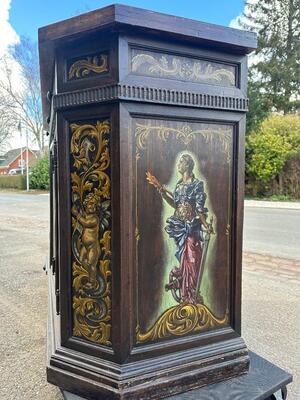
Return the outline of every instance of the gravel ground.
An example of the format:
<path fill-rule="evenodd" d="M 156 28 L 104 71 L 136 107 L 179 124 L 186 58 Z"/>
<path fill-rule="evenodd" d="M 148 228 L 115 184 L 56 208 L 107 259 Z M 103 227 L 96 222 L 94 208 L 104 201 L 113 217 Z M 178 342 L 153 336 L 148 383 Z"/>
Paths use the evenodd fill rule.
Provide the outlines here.
<path fill-rule="evenodd" d="M 61 400 L 62 396 L 57 388 L 47 383 L 45 375 L 46 353 L 47 286 L 46 276 L 42 269 L 48 249 L 48 231 L 47 202 L 45 197 L 29 196 L 23 203 L 15 202 L 10 198 L 5 198 L 7 205 L 6 207 L 0 202 L 0 293 L 0 309 L 1 331 L 0 340 L 1 362 L 0 366 L 1 386 L 0 400 L 12 400 Z M 31 216 L 32 212 L 27 212 L 28 206 L 32 210 L 36 210 L 36 217 Z M 0 197 L 2 201 L 4 195 L 1 192 Z"/>
<path fill-rule="evenodd" d="M 48 241 L 48 196 L 40 195 L 28 195 L 0 193 L 0 306 L 1 333 L 0 340 L 1 362 L 0 366 L 1 386 L 0 400 L 62 400 L 62 396 L 57 388 L 47 383 L 45 374 L 46 354 L 47 285 L 47 280 L 42 268 L 47 253 Z M 266 358 L 294 375 L 294 382 L 289 387 L 289 400 L 300 400 L 300 359 L 300 331 L 299 327 L 300 303 L 300 284 L 284 276 L 270 273 L 267 276 L 261 262 L 254 267 L 250 257 L 243 276 L 243 337 L 251 350 Z"/>

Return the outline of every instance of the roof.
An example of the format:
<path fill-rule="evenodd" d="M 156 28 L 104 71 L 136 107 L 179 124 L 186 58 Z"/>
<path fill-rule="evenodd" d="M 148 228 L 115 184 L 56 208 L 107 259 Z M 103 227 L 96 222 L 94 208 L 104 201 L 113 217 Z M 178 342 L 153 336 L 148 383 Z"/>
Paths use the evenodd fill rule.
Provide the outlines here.
<path fill-rule="evenodd" d="M 21 148 L 18 148 L 10 150 L 0 157 L 0 168 L 7 167 L 19 156 L 21 152 Z M 23 150 L 23 154 L 26 150 L 26 148 L 22 148 Z M 29 149 L 30 152 L 34 154 L 34 152 L 33 151 Z"/>
<path fill-rule="evenodd" d="M 252 32 L 231 28 L 190 19 L 166 14 L 120 4 L 115 4 L 89 12 L 80 15 L 72 18 L 49 25 L 39 29 L 39 42 L 51 41 L 73 36 L 85 32 L 93 32 L 102 28 L 106 28 L 112 25 L 127 25 L 128 27 L 143 28 L 143 31 L 159 31 L 169 33 L 177 36 L 193 38 L 200 42 L 204 40 L 221 44 L 233 46 L 237 46 L 244 54 L 250 52 L 256 48 L 256 34 Z"/>
<path fill-rule="evenodd" d="M 45 122 L 49 109 L 49 105 L 46 97 L 47 91 L 52 92 L 52 79 L 55 55 L 55 48 L 63 42 L 71 41 L 79 36 L 83 34 L 88 34 L 113 28 L 114 31 L 126 28 L 127 30 L 164 35 L 169 38 L 173 37 L 182 40 L 187 40 L 196 44 L 213 46 L 215 49 L 226 50 L 232 53 L 243 54 L 248 54 L 256 48 L 257 44 L 256 34 L 252 32 L 235 29 L 207 23 L 181 17 L 164 14 L 143 9 L 119 4 L 115 4 L 86 13 L 63 21 L 52 24 L 39 29 L 39 43 L 42 98 Z"/>

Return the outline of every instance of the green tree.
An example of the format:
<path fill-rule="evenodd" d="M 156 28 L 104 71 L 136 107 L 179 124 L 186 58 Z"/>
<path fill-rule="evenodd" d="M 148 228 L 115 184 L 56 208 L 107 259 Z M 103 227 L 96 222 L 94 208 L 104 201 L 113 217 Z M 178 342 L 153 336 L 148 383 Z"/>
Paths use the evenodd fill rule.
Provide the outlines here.
<path fill-rule="evenodd" d="M 260 124 L 268 115 L 270 111 L 270 103 L 266 95 L 261 92 L 260 83 L 252 80 L 250 76 L 248 87 L 249 109 L 247 113 L 246 126 L 246 133 L 247 135 L 251 132 L 257 129 Z"/>
<path fill-rule="evenodd" d="M 299 108 L 300 82 L 300 0 L 260 0 L 255 2 L 251 1 L 246 2 L 245 14 L 240 20 L 240 24 L 243 28 L 258 32 L 258 45 L 251 68 L 252 80 L 256 82 L 260 85 L 260 93 L 267 99 L 267 103 L 273 110 L 285 112 L 285 114 Z"/>
<path fill-rule="evenodd" d="M 44 155 L 32 169 L 31 171 L 30 178 L 30 188 L 35 189 L 49 189 L 49 157 L 48 155 Z"/>

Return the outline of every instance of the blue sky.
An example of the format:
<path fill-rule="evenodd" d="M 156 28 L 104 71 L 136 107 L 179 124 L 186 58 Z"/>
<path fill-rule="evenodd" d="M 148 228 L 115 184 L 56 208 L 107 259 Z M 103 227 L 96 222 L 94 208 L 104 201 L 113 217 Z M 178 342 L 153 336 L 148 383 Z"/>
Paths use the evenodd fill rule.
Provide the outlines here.
<path fill-rule="evenodd" d="M 25 35 L 37 40 L 37 29 L 42 26 L 77 15 L 80 13 L 103 7 L 113 3 L 113 1 L 89 0 L 48 0 L 47 2 L 42 0 L 11 0 L 9 16 L 9 23 L 18 35 Z M 188 0 L 184 1 L 168 0 L 164 1 L 160 0 L 127 0 L 117 1 L 123 4 L 125 4 L 161 12 L 213 23 L 228 26 L 230 22 L 242 12 L 244 7 L 244 0 L 210 0 Z M 0 0 L 1 2 L 6 0 Z"/>

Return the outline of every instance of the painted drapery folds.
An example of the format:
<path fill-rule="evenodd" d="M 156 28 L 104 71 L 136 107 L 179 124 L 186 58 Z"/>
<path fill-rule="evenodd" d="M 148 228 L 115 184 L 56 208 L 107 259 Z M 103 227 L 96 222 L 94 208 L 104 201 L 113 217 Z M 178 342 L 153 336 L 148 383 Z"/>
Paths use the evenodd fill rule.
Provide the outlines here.
<path fill-rule="evenodd" d="M 231 238 L 230 227 L 231 211 L 232 161 L 233 125 L 210 123 L 135 119 L 136 165 L 135 169 L 137 185 L 136 192 L 136 255 L 138 267 L 138 291 L 137 342 L 143 343 L 197 333 L 229 325 L 230 279 L 230 244 Z M 142 293 L 147 289 L 153 292 L 153 300 L 151 304 L 144 302 Z"/>
<path fill-rule="evenodd" d="M 74 123 L 70 125 L 71 134 L 70 147 L 71 159 L 72 243 L 73 309 L 73 335 L 100 344 L 110 346 L 111 314 L 111 251 L 110 247 L 111 235 L 111 200 L 110 157 L 110 124 L 108 120 L 82 123 Z"/>

